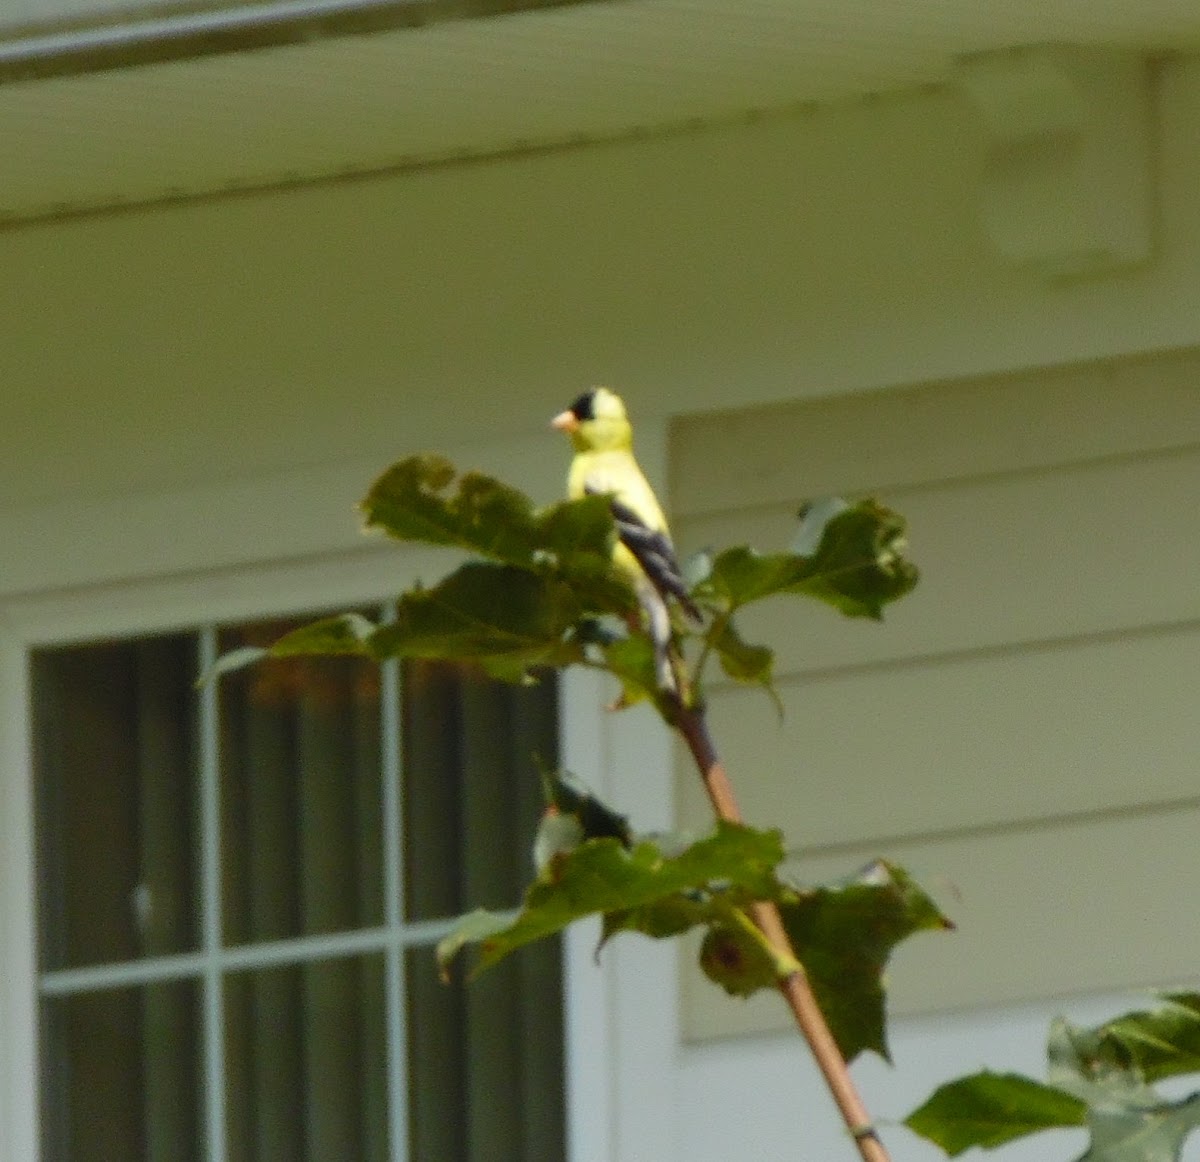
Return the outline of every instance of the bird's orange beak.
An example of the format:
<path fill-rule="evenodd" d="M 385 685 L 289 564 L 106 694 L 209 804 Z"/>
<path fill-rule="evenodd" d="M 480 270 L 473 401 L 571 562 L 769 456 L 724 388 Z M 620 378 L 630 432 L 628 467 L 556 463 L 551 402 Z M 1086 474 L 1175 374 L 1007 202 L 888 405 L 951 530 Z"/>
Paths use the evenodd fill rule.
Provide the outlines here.
<path fill-rule="evenodd" d="M 567 410 L 562 412 L 553 418 L 550 423 L 551 427 L 569 434 L 575 431 L 579 428 L 579 420 L 571 410 Z"/>

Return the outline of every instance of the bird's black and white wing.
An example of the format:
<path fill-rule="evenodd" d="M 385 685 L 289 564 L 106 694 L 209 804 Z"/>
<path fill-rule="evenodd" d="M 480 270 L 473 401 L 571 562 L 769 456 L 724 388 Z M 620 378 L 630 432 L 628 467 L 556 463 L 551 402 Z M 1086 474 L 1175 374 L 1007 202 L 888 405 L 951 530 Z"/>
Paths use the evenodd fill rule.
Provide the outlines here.
<path fill-rule="evenodd" d="M 665 532 L 650 528 L 641 518 L 635 510 L 615 497 L 611 497 L 610 504 L 618 537 L 634 557 L 653 586 L 661 595 L 674 597 L 689 616 L 698 622 L 701 618 L 700 612 L 689 596 L 672 542 Z"/>

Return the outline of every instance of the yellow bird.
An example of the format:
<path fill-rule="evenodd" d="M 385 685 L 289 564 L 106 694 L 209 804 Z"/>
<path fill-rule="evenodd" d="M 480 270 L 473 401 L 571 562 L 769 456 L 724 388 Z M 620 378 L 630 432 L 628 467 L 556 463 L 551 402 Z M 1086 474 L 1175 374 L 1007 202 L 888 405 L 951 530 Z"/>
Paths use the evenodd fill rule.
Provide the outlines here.
<path fill-rule="evenodd" d="M 661 689 L 676 690 L 670 657 L 671 625 L 666 599 L 673 597 L 693 620 L 700 621 L 700 612 L 688 595 L 662 508 L 633 454 L 632 428 L 622 399 L 606 387 L 598 387 L 584 394 L 551 421 L 553 427 L 570 435 L 575 452 L 568 474 L 567 491 L 569 499 L 598 494 L 609 495 L 618 537 L 613 556 L 614 565 L 631 581 L 645 615 L 655 651 L 658 682 Z"/>

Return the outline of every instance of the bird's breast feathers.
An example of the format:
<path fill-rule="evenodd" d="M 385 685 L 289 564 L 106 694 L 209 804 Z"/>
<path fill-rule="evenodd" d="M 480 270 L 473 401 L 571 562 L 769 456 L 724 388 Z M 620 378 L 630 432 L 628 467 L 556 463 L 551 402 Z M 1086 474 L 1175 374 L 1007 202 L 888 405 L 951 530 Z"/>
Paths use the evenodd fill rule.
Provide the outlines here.
<path fill-rule="evenodd" d="M 610 494 L 621 505 L 632 512 L 649 529 L 659 532 L 667 532 L 667 522 L 655 495 L 632 455 L 625 451 L 605 451 L 579 455 L 573 463 L 568 484 L 568 493 L 573 498 L 597 494 Z"/>

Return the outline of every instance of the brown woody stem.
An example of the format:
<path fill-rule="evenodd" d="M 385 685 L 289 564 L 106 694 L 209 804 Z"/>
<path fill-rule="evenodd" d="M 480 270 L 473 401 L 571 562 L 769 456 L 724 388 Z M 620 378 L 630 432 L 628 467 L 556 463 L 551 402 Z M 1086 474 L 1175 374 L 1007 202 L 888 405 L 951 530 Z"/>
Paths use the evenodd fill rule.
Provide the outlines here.
<path fill-rule="evenodd" d="M 801 1032 L 809 1046 L 864 1162 L 888 1162 L 889 1157 L 874 1128 L 867 1110 L 851 1078 L 846 1064 L 818 1005 L 807 976 L 795 955 L 778 909 L 774 903 L 760 902 L 751 906 L 751 915 L 775 953 L 777 962 L 795 965 L 794 969 L 779 979 L 779 987 Z M 679 711 L 675 724 L 692 754 L 715 812 L 719 818 L 731 822 L 741 822 L 741 815 L 728 777 L 710 736 L 702 707 L 688 707 Z"/>

